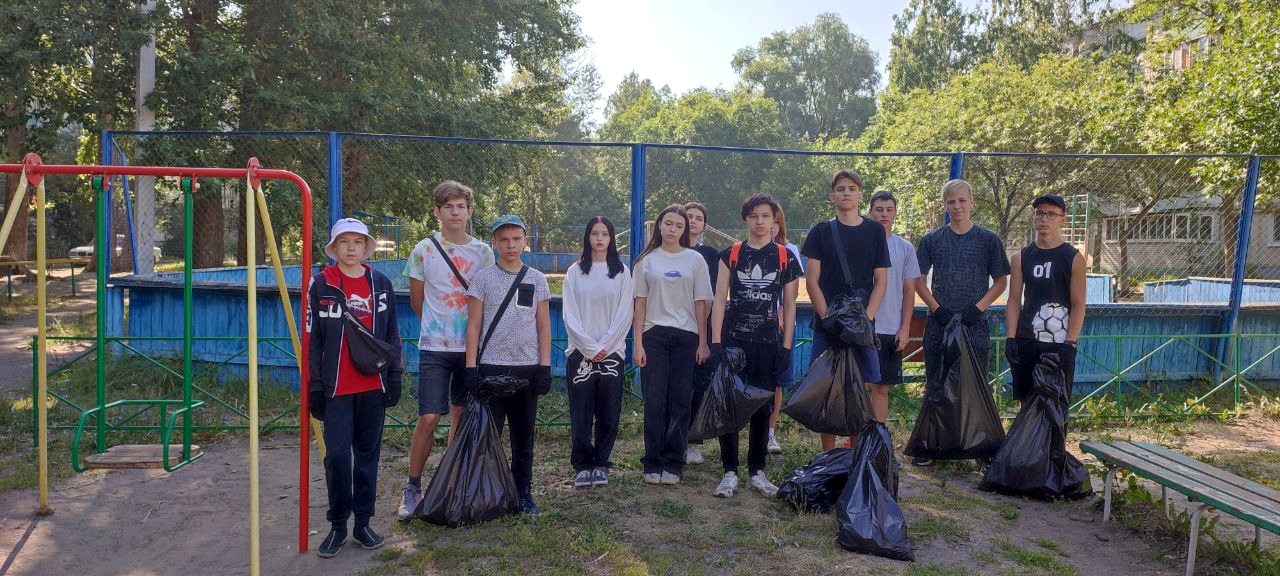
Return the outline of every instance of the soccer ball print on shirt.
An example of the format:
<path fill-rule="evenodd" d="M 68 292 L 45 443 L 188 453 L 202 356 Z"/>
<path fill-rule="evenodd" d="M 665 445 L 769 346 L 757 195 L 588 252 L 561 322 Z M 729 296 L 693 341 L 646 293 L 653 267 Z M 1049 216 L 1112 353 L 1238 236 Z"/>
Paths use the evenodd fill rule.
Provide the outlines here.
<path fill-rule="evenodd" d="M 1038 341 L 1050 343 L 1065 343 L 1069 318 L 1068 308 L 1057 303 L 1052 302 L 1043 304 L 1032 319 L 1032 328 Z"/>

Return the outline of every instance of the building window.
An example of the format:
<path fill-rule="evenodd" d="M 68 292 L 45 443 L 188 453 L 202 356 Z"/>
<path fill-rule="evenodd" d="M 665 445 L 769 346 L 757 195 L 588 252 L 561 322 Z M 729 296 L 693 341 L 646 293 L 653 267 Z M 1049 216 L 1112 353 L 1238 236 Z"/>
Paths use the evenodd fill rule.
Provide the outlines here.
<path fill-rule="evenodd" d="M 1215 238 L 1214 216 L 1210 215 L 1196 214 L 1149 214 L 1133 225 L 1131 216 L 1105 219 L 1105 241 L 1118 242 L 1125 229 L 1134 226 L 1128 240 L 1143 242 L 1173 241 L 1177 242 L 1210 241 Z M 1280 243 L 1280 224 L 1275 224 L 1273 234 L 1277 235 L 1276 241 Z"/>

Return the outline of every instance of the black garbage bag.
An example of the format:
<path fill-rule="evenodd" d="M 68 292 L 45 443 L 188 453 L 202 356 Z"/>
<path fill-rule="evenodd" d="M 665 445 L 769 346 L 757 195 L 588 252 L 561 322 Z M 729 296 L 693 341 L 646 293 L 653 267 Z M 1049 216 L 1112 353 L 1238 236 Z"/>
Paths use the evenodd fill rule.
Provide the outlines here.
<path fill-rule="evenodd" d="M 956 316 L 944 328 L 944 361 L 942 382 L 927 382 L 925 396 L 912 434 L 903 452 L 909 456 L 943 460 L 954 459 L 983 459 L 992 457 L 1004 442 L 1005 435 L 990 388 L 982 377 L 968 331 Z"/>
<path fill-rule="evenodd" d="M 795 469 L 780 486 L 777 496 L 790 504 L 798 511 L 823 513 L 828 513 L 837 501 L 847 481 L 853 462 L 853 448 L 837 448 L 817 455 L 809 463 Z"/>
<path fill-rule="evenodd" d="M 898 478 L 896 461 L 893 455 L 891 433 L 885 425 L 873 420 L 863 429 L 853 453 L 853 467 L 836 507 L 838 525 L 837 544 L 846 550 L 900 560 L 913 561 L 913 551 L 907 533 L 905 518 L 896 500 Z"/>
<path fill-rule="evenodd" d="M 1011 427 L 1004 443 L 993 459 L 980 485 L 981 490 L 1048 500 L 1060 498 L 1077 499 L 1090 495 L 1092 491 L 1088 473 L 1081 462 L 1066 450 L 1067 416 L 1071 395 L 1056 353 L 1044 353 L 1033 371 L 1034 383 L 1030 397 L 1026 399 Z"/>
<path fill-rule="evenodd" d="M 821 324 L 825 331 L 847 345 L 876 346 L 876 341 L 873 322 L 867 317 L 862 299 L 854 296 L 846 296 L 840 298 L 829 307 L 827 316 L 822 319 Z"/>
<path fill-rule="evenodd" d="M 502 446 L 501 438 L 488 403 L 472 397 L 468 402 L 457 431 L 434 474 L 413 516 L 431 523 L 455 528 L 484 522 L 517 512 L 519 508 L 517 488 Z"/>
<path fill-rule="evenodd" d="M 859 432 L 871 418 L 872 408 L 853 349 L 846 346 L 835 346 L 825 351 L 811 365 L 800 384 L 782 408 L 782 412 L 813 432 L 846 436 L 852 436 Z"/>
<path fill-rule="evenodd" d="M 744 349 L 735 347 L 726 347 L 712 377 L 698 411 L 693 418 L 688 436 L 690 440 L 706 440 L 742 430 L 749 422 L 751 417 L 759 408 L 772 400 L 775 392 L 746 384 L 740 375 L 745 366 L 746 361 Z"/>

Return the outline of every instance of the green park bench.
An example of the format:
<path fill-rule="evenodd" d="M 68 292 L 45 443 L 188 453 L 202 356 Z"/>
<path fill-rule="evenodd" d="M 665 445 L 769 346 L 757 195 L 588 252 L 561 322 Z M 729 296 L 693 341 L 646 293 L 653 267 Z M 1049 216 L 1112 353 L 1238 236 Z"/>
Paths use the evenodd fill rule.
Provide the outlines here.
<path fill-rule="evenodd" d="M 1098 458 L 1107 468 L 1104 486 L 1103 523 L 1107 522 L 1110 516 L 1115 470 L 1121 467 L 1161 486 L 1163 509 L 1166 517 L 1170 517 L 1171 503 L 1168 497 L 1169 489 L 1184 494 L 1191 504 L 1190 533 L 1185 575 L 1192 576 L 1195 566 L 1200 517 L 1206 510 L 1213 509 L 1229 514 L 1253 525 L 1255 530 L 1254 546 L 1260 550 L 1263 529 L 1280 535 L 1280 492 L 1263 486 L 1226 471 L 1211 466 L 1180 453 L 1148 442 L 1113 442 L 1088 441 L 1081 443 L 1081 450 Z"/>

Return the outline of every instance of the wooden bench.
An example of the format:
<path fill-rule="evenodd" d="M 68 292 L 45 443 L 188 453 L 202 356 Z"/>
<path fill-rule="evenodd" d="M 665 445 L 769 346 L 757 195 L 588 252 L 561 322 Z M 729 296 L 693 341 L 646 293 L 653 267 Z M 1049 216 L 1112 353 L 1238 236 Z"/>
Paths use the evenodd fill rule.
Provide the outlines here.
<path fill-rule="evenodd" d="M 1254 546 L 1260 550 L 1263 529 L 1280 535 L 1280 492 L 1196 460 L 1178 452 L 1147 442 L 1111 442 L 1088 441 L 1081 443 L 1081 450 L 1098 458 L 1107 468 L 1104 486 L 1104 501 L 1103 522 L 1109 521 L 1115 472 L 1118 467 L 1129 470 L 1138 476 L 1161 485 L 1162 503 L 1166 517 L 1170 517 L 1171 503 L 1168 497 L 1168 489 L 1184 494 L 1191 504 L 1190 534 L 1185 575 L 1190 576 L 1194 573 L 1200 518 L 1205 510 L 1214 509 L 1229 514 L 1253 525 L 1255 530 Z"/>

